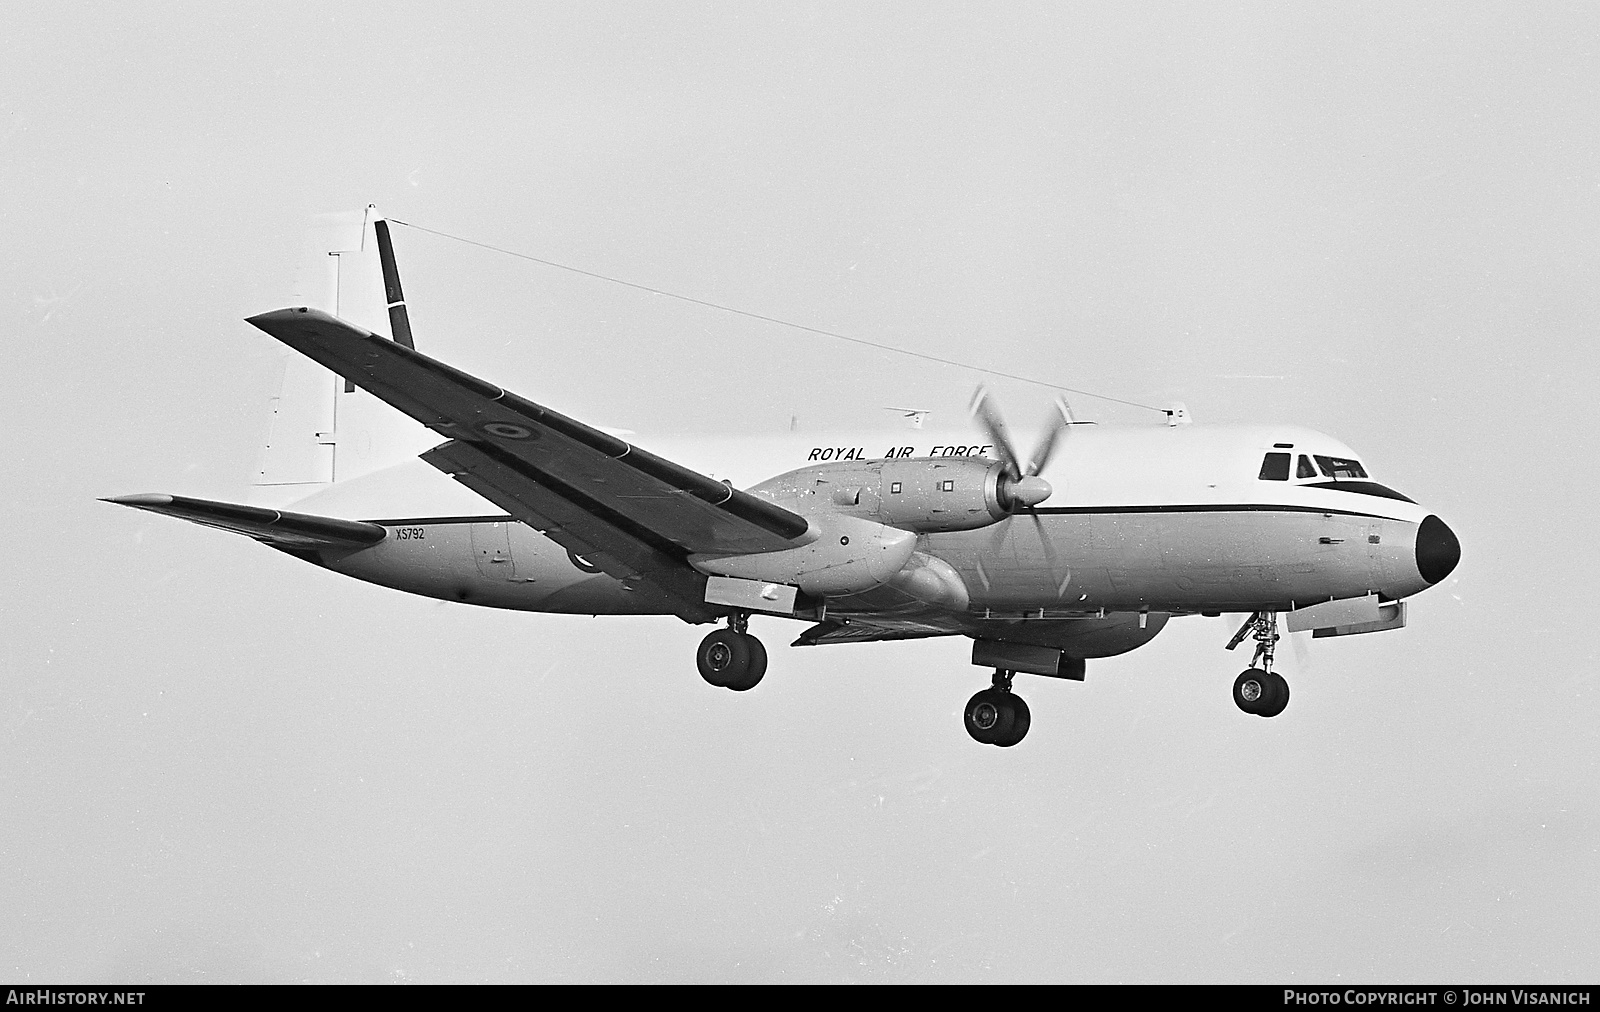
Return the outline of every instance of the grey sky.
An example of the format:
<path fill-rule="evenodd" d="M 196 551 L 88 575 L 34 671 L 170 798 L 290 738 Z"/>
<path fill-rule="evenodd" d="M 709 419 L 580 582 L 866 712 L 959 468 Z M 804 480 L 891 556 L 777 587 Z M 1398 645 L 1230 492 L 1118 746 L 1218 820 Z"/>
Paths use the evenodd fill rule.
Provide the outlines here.
<path fill-rule="evenodd" d="M 11 980 L 702 980 L 1593 981 L 1600 972 L 1600 686 L 1592 641 L 1595 333 L 1600 317 L 1600 17 L 1592 5 L 1122 5 L 1036 6 L 504 5 L 465 15 L 351 4 L 252 9 L 140 4 L 13 10 L 0 33 L 0 269 L 8 365 L 0 374 L 10 564 L 0 585 L 6 706 L 0 741 L 0 970 Z M 1158 405 L 1181 398 L 1200 421 L 1287 420 L 1329 431 L 1358 449 L 1385 480 L 1439 510 L 1465 545 L 1458 574 L 1414 603 L 1409 630 L 1284 651 L 1295 702 L 1271 723 L 1235 711 L 1224 623 L 1187 618 L 1132 655 L 1091 664 L 1087 683 L 1029 682 L 1034 732 L 1015 750 L 978 748 L 961 731 L 958 708 L 983 681 L 960 640 L 787 651 L 791 624 L 758 620 L 774 662 L 756 693 L 710 691 L 692 668 L 699 631 L 670 619 L 598 620 L 496 613 L 416 599 L 335 577 L 240 539 L 93 501 L 138 490 L 244 499 L 277 351 L 241 317 L 286 304 L 306 222 L 371 202 L 405 220 L 753 311 Z M 649 433 L 883 423 L 882 404 L 913 404 L 958 419 L 977 376 L 672 302 L 399 229 L 395 238 L 422 348 L 588 421 Z M 1048 391 L 996 383 L 1020 427 L 1043 414 Z M 1080 414 L 1138 423 L 1149 413 L 1078 399 Z"/>

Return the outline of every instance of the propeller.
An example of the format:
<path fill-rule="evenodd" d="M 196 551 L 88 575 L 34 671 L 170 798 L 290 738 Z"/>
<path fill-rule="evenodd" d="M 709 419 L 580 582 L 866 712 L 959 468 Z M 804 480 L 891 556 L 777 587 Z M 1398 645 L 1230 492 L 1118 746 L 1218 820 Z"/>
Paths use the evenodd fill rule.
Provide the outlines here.
<path fill-rule="evenodd" d="M 1005 467 L 997 492 L 1002 507 L 1012 513 L 1027 512 L 1047 499 L 1055 491 L 1049 482 L 1038 476 L 1050 460 L 1061 437 L 1070 425 L 1070 415 L 1064 401 L 1056 401 L 1056 413 L 1035 450 L 1025 464 L 1012 445 L 1002 418 L 992 403 L 986 388 L 980 386 L 975 393 L 971 408 L 972 415 L 982 427 Z"/>
<path fill-rule="evenodd" d="M 1035 508 L 1054 494 L 1053 486 L 1038 474 L 1046 467 L 1071 423 L 1070 410 L 1064 400 L 1058 399 L 1055 405 L 1056 410 L 1037 446 L 1025 463 L 1014 449 L 999 411 L 993 404 L 985 387 L 979 386 L 972 401 L 971 413 L 989 439 L 1005 468 L 999 479 L 996 495 L 1001 507 L 1011 514 L 1031 514 L 1038 535 L 1053 578 L 1058 571 L 1062 574 L 1056 589 L 1058 601 L 1063 595 L 1070 580 L 1070 570 L 1058 565 L 1053 544 L 1045 533 L 1042 521 Z"/>

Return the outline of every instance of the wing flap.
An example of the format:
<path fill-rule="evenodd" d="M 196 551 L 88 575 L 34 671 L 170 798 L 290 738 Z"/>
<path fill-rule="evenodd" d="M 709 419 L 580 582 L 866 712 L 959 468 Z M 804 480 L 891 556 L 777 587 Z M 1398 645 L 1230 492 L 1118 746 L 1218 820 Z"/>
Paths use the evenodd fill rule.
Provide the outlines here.
<path fill-rule="evenodd" d="M 294 551 L 365 548 L 383 541 L 388 534 L 385 528 L 375 524 L 287 512 L 271 509 L 163 494 L 141 494 L 108 498 L 103 501 L 144 510 L 247 536 L 285 550 Z"/>
<path fill-rule="evenodd" d="M 522 461 L 487 444 L 475 444 L 452 440 L 421 455 L 423 459 L 563 547 L 629 587 L 639 589 L 638 583 L 666 593 L 678 615 L 690 621 L 707 621 L 716 613 L 704 605 L 705 577 L 685 564 L 683 549 L 608 509 L 605 503 L 586 499 L 578 490 L 532 474 Z"/>

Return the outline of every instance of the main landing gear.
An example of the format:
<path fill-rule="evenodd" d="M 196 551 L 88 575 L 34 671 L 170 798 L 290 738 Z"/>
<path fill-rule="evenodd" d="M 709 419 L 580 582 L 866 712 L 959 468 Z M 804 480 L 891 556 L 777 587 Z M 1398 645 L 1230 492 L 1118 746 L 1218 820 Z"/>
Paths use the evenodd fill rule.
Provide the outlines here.
<path fill-rule="evenodd" d="M 710 684 L 738 691 L 748 691 L 761 681 L 767 667 L 767 654 L 761 641 L 747 632 L 748 613 L 736 613 L 729 617 L 729 628 L 715 630 L 704 638 L 697 651 L 697 666 L 702 677 Z"/>
<path fill-rule="evenodd" d="M 1280 675 L 1272 671 L 1275 647 L 1280 637 L 1277 631 L 1276 613 L 1257 611 L 1248 618 L 1227 646 L 1230 651 L 1238 646 L 1247 636 L 1253 636 L 1257 643 L 1251 667 L 1239 675 L 1233 686 L 1233 700 L 1243 712 L 1264 717 L 1273 717 L 1283 712 L 1289 702 L 1290 690 L 1286 680 Z"/>
<path fill-rule="evenodd" d="M 1008 747 L 1018 744 L 1026 734 L 1031 722 L 1031 715 L 1026 702 L 1012 691 L 1013 671 L 995 670 L 992 687 L 978 692 L 968 701 L 964 713 L 964 722 L 969 735 L 980 743 Z"/>

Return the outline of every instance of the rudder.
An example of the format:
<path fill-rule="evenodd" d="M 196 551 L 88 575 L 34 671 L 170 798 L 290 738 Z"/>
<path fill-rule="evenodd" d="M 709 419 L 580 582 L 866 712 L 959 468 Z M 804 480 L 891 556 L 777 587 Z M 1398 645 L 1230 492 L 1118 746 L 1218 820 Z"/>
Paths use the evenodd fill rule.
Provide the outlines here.
<path fill-rule="evenodd" d="M 281 508 L 337 483 L 413 458 L 439 441 L 422 426 L 308 359 L 284 349 L 282 380 L 278 395 L 270 399 L 267 437 L 252 482 L 252 504 Z M 318 215 L 310 227 L 295 280 L 294 303 L 320 309 L 393 340 L 398 330 L 408 348 L 414 346 L 393 258 L 380 258 L 378 234 L 389 226 L 372 204 L 362 212 Z"/>

